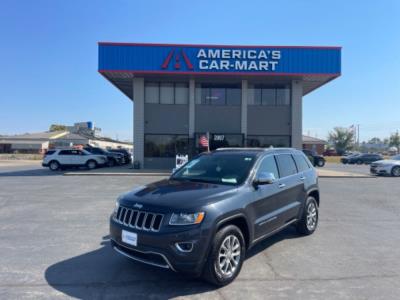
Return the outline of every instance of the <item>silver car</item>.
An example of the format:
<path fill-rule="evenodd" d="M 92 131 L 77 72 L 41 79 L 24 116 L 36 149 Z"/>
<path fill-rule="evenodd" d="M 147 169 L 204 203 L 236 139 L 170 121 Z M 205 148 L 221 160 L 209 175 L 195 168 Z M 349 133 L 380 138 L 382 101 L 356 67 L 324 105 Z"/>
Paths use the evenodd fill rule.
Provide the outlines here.
<path fill-rule="evenodd" d="M 370 170 L 371 173 L 377 175 L 389 175 L 397 177 L 400 177 L 400 154 L 394 156 L 389 159 L 385 160 L 381 160 L 371 163 Z"/>

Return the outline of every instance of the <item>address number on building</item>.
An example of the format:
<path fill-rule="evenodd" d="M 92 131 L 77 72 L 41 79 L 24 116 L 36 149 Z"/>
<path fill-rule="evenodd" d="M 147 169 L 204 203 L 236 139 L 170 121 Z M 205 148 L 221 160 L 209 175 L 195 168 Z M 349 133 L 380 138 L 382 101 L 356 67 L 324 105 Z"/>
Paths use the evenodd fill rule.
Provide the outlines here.
<path fill-rule="evenodd" d="M 225 138 L 224 135 L 214 135 L 213 138 L 214 141 L 224 141 Z"/>

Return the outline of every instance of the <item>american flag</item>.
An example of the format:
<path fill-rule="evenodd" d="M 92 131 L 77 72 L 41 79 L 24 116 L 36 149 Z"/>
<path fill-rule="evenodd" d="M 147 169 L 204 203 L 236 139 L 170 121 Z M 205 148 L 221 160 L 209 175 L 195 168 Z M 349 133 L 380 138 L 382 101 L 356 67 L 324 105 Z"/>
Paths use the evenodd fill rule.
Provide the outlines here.
<path fill-rule="evenodd" d="M 209 147 L 209 143 L 208 139 L 206 135 L 202 135 L 199 140 L 199 144 L 203 147 Z"/>

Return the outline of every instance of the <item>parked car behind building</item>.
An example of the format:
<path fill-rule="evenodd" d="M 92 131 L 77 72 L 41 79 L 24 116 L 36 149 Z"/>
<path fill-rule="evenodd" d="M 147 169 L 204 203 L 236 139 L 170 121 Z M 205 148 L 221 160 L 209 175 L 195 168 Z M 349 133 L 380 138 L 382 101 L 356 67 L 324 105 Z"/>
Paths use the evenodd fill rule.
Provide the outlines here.
<path fill-rule="evenodd" d="M 373 162 L 378 161 L 383 159 L 382 155 L 378 154 L 371 154 L 365 153 L 367 154 L 361 154 L 351 155 L 346 157 L 342 157 L 340 161 L 344 164 L 369 164 Z"/>
<path fill-rule="evenodd" d="M 84 150 L 74 149 L 58 149 L 47 151 L 43 159 L 42 166 L 45 167 L 49 167 L 53 171 L 69 167 L 81 167 L 85 166 L 89 169 L 93 169 L 99 166 L 104 166 L 107 162 L 107 157 L 103 155 L 95 155 L 89 152 Z"/>
<path fill-rule="evenodd" d="M 116 165 L 120 165 L 124 163 L 124 158 L 122 154 L 118 153 L 113 153 L 98 147 L 86 147 L 83 149 L 93 154 L 102 155 L 106 156 L 108 161 L 108 166 L 112 167 L 112 166 Z"/>
<path fill-rule="evenodd" d="M 124 159 L 124 163 L 129 164 L 127 163 L 132 163 L 132 155 L 128 150 L 124 149 L 110 149 L 107 151 L 114 153 L 118 153 L 123 155 Z"/>
<path fill-rule="evenodd" d="M 325 160 L 323 156 L 319 155 L 314 151 L 305 149 L 303 149 L 303 153 L 306 154 L 306 155 L 313 164 L 313 166 L 323 167 L 325 164 Z"/>

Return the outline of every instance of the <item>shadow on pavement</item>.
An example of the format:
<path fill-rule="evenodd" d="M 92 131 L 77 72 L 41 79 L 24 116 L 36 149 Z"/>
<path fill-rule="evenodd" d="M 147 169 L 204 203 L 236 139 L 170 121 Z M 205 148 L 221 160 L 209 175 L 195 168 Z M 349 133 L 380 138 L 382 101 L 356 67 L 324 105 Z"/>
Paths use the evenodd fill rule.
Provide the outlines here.
<path fill-rule="evenodd" d="M 89 171 L 85 168 L 63 168 L 62 170 L 52 171 L 49 168 L 40 166 L 34 167 L 15 166 L 17 167 L 12 167 L 0 168 L 0 177 L 4 177 L 19 176 L 23 177 L 28 176 L 56 176 L 63 175 L 67 172 L 74 171 L 86 172 Z"/>
<path fill-rule="evenodd" d="M 248 251 L 246 255 L 246 259 L 248 259 L 256 255 L 265 250 L 276 243 L 277 243 L 283 240 L 294 239 L 303 237 L 296 231 L 296 230 L 294 226 L 290 226 L 274 235 L 263 240 L 258 243 Z"/>
<path fill-rule="evenodd" d="M 104 236 L 99 249 L 59 262 L 47 268 L 45 272 L 45 278 L 50 286 L 68 296 L 83 299 L 89 299 L 105 297 L 138 299 L 149 298 L 166 299 L 175 297 L 206 293 L 217 288 L 199 279 L 189 277 L 185 275 L 135 262 L 117 254 L 111 247 L 109 241 L 109 236 Z M 294 229 L 289 228 L 274 236 L 259 243 L 248 252 L 247 259 L 265 250 L 270 246 L 284 239 L 299 237 Z"/>
<path fill-rule="evenodd" d="M 36 169 L 34 170 L 24 170 L 12 171 L 0 172 L 0 177 L 19 177 L 38 176 L 50 176 L 63 175 L 64 173 L 64 171 L 57 171 L 55 172 L 47 170 L 41 169 Z"/>

